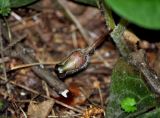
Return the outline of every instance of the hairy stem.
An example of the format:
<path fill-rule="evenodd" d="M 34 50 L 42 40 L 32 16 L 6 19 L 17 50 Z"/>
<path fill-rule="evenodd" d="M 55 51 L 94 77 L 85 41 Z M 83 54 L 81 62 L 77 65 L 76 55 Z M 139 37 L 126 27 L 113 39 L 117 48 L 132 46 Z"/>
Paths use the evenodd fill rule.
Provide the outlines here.
<path fill-rule="evenodd" d="M 110 30 L 114 30 L 110 33 L 110 35 L 115 43 L 121 55 L 126 58 L 128 55 L 130 51 L 128 47 L 123 39 L 123 34 L 126 29 L 126 24 L 127 26 L 128 22 L 122 19 L 118 25 L 116 27 L 114 20 L 112 16 L 111 10 L 109 8 L 106 4 L 105 1 L 101 0 L 99 0 L 99 6 L 102 12 L 105 17 L 106 24 L 108 29 Z"/>
<path fill-rule="evenodd" d="M 125 58 L 127 58 L 127 57 L 129 54 L 131 52 L 126 43 L 123 39 L 123 34 L 126 29 L 125 25 L 126 26 L 127 25 L 127 21 L 123 20 L 120 21 L 120 22 L 114 29 L 111 33 L 111 36 L 116 45 L 119 50 L 121 55 Z"/>
<path fill-rule="evenodd" d="M 88 54 L 93 53 L 96 48 L 104 41 L 106 36 L 109 35 L 109 31 L 104 31 L 106 32 L 102 32 L 104 33 L 98 38 L 89 46 L 86 48 L 85 53 Z"/>

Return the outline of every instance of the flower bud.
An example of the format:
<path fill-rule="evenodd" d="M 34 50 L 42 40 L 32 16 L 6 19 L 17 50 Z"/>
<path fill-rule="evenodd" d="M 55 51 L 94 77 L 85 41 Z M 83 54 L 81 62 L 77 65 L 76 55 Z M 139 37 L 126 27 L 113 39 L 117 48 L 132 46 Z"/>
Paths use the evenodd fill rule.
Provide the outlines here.
<path fill-rule="evenodd" d="M 63 78 L 67 76 L 66 75 L 72 74 L 77 72 L 83 69 L 87 66 L 88 62 L 89 56 L 88 54 L 84 53 L 83 49 L 80 49 L 73 51 L 70 55 L 61 62 L 58 64 L 56 64 L 55 69 L 55 71 L 57 75 L 59 78 Z"/>

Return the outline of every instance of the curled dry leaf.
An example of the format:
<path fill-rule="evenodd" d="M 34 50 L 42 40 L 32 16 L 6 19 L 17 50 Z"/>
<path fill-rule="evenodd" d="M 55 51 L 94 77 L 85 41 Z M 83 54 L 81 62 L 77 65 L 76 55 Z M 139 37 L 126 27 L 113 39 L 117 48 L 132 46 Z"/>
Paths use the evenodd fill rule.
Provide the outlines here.
<path fill-rule="evenodd" d="M 80 118 L 90 118 L 97 115 L 104 113 L 104 110 L 102 108 L 94 106 L 91 106 L 91 107 L 85 110 L 82 117 Z"/>
<path fill-rule="evenodd" d="M 139 41 L 140 43 L 140 40 L 135 34 L 128 30 L 124 31 L 123 35 L 124 39 L 129 47 L 131 49 L 136 50 L 137 49 L 137 45 Z"/>
<path fill-rule="evenodd" d="M 71 79 L 73 78 L 68 78 L 65 82 L 67 85 L 70 92 L 69 93 L 67 99 L 63 97 L 55 98 L 62 102 L 64 103 L 72 106 L 83 105 L 89 97 L 93 94 L 94 90 L 93 86 L 92 85 L 92 79 L 88 78 L 88 76 L 84 76 L 82 77 L 78 77 Z M 87 78 L 89 79 L 86 79 Z"/>
<path fill-rule="evenodd" d="M 140 40 L 135 34 L 128 30 L 126 30 L 123 35 L 126 41 L 131 43 L 132 44 L 138 44 L 136 43 L 140 41 Z"/>

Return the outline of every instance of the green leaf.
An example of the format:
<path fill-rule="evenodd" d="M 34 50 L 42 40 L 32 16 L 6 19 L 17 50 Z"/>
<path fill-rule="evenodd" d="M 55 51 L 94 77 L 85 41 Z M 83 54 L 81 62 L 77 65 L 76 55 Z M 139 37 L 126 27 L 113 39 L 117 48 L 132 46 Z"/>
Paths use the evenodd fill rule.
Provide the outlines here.
<path fill-rule="evenodd" d="M 128 98 L 123 99 L 120 104 L 123 110 L 124 108 L 125 112 L 133 112 L 137 110 L 136 105 L 135 107 L 136 103 L 136 102 L 134 98 L 126 97 Z"/>
<path fill-rule="evenodd" d="M 10 6 L 10 1 L 8 0 L 0 0 L 0 14 L 4 15 L 2 16 L 7 16 L 10 12 L 11 11 Z"/>
<path fill-rule="evenodd" d="M 11 8 L 15 8 L 24 6 L 32 3 L 38 0 L 10 0 L 10 2 L 11 6 L 10 4 Z"/>
<path fill-rule="evenodd" d="M 92 6 L 97 7 L 97 1 L 95 0 L 72 0 L 72 1 L 86 5 L 88 5 Z"/>
<path fill-rule="evenodd" d="M 118 14 L 128 20 L 136 24 L 145 28 L 154 29 L 160 29 L 160 21 L 159 23 L 160 15 L 160 0 L 105 0 L 106 4 L 110 5 L 113 10 Z"/>
<path fill-rule="evenodd" d="M 21 7 L 32 3 L 38 0 L 0 0 L 0 14 L 4 15 L 2 16 L 6 16 L 11 12 L 11 8 Z"/>
<path fill-rule="evenodd" d="M 143 76 L 138 72 L 135 69 L 122 59 L 119 59 L 112 73 L 112 77 L 111 78 L 112 80 L 110 88 L 110 95 L 108 101 L 107 109 L 106 110 L 106 114 L 107 118 L 123 118 L 131 116 L 133 117 L 134 116 L 144 112 L 151 108 L 155 107 L 157 104 L 155 96 L 148 88 L 144 82 L 143 80 Z M 123 110 L 121 106 L 121 102 L 127 97 L 132 98 L 134 98 L 136 102 L 136 106 L 137 110 L 133 113 L 127 113 Z"/>

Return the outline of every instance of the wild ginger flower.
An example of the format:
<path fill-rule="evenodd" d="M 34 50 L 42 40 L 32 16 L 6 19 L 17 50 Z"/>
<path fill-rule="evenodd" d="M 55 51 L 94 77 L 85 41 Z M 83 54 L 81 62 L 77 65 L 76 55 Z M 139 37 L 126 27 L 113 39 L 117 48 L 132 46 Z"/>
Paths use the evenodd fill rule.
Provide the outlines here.
<path fill-rule="evenodd" d="M 59 78 L 63 78 L 67 76 L 66 75 L 72 74 L 77 72 L 83 69 L 87 66 L 89 59 L 90 55 L 94 53 L 95 48 L 101 44 L 104 40 L 106 35 L 110 34 L 109 33 L 109 32 L 107 29 L 103 34 L 88 47 L 85 49 L 78 49 L 72 52 L 71 53 L 70 55 L 61 62 L 55 66 L 55 71 L 57 75 Z"/>
<path fill-rule="evenodd" d="M 56 64 L 55 69 L 55 71 L 59 78 L 63 78 L 67 75 L 69 75 L 77 72 L 83 69 L 87 66 L 89 58 L 89 55 L 84 52 L 84 49 L 78 49 L 72 52 L 71 53 L 70 55 L 61 62 L 58 64 Z"/>

